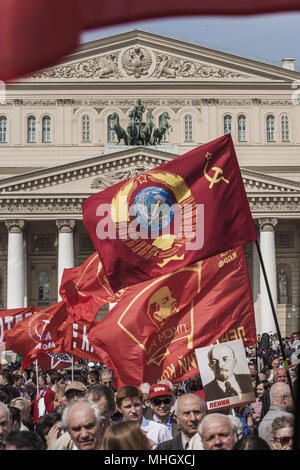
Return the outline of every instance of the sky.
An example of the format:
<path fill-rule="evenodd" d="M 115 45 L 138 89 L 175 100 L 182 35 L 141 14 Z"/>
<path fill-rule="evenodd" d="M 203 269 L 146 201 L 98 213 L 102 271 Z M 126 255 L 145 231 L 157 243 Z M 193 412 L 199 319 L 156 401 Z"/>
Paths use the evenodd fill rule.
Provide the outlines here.
<path fill-rule="evenodd" d="M 136 23 L 126 24 L 120 26 L 89 31 L 82 35 L 81 42 L 87 42 L 138 28 L 145 31 L 154 33 L 225 52 L 271 64 L 281 66 L 281 58 L 295 58 L 295 70 L 300 71 L 300 13 L 281 13 L 275 14 L 241 17 L 181 17 L 170 19 L 161 19 L 150 21 L 141 21 Z"/>

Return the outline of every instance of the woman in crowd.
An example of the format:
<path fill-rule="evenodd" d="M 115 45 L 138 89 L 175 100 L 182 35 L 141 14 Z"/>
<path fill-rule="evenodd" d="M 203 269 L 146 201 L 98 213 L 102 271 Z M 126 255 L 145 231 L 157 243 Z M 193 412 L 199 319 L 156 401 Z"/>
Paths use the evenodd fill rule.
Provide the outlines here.
<path fill-rule="evenodd" d="M 282 416 L 274 419 L 274 420 L 271 426 L 271 440 L 274 450 L 292 450 L 293 448 L 294 421 L 293 417 L 286 416 Z"/>
<path fill-rule="evenodd" d="M 111 451 L 120 450 L 151 450 L 151 444 L 147 438 L 145 434 L 141 429 L 139 423 L 132 421 L 124 421 L 116 423 L 109 426 L 105 432 L 101 446 L 101 450 L 113 450 Z"/>

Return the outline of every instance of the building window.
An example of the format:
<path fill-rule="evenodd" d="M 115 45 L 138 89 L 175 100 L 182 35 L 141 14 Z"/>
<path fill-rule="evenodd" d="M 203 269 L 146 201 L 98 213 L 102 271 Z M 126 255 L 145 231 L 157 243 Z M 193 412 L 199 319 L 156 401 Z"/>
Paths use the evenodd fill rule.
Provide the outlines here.
<path fill-rule="evenodd" d="M 246 140 L 246 116 L 242 115 L 241 114 L 238 118 L 238 141 L 241 142 L 245 142 Z"/>
<path fill-rule="evenodd" d="M 225 115 L 224 118 L 224 134 L 227 134 L 232 132 L 232 116 L 230 115 Z"/>
<path fill-rule="evenodd" d="M 44 116 L 42 119 L 42 142 L 45 143 L 51 142 L 51 118 L 48 116 Z"/>
<path fill-rule="evenodd" d="M 1 116 L 0 119 L 0 143 L 7 143 L 7 119 L 5 116 Z"/>
<path fill-rule="evenodd" d="M 192 116 L 188 114 L 184 116 L 184 141 L 187 142 L 192 142 L 193 140 L 193 121 Z"/>
<path fill-rule="evenodd" d="M 114 121 L 114 120 L 112 116 L 113 115 L 109 115 L 107 119 L 107 141 L 110 143 L 112 143 L 116 141 L 116 134 L 114 130 L 112 128 Z"/>
<path fill-rule="evenodd" d="M 27 142 L 30 143 L 35 143 L 36 141 L 36 118 L 33 116 L 29 116 L 27 119 Z"/>
<path fill-rule="evenodd" d="M 288 142 L 289 140 L 289 119 L 287 115 L 282 115 L 280 119 L 281 138 L 281 141 L 284 142 Z"/>
<path fill-rule="evenodd" d="M 82 142 L 90 142 L 91 138 L 90 127 L 90 119 L 88 115 L 86 114 L 84 115 L 83 115 L 81 119 L 82 127 L 82 133 L 81 131 L 82 137 Z"/>
<path fill-rule="evenodd" d="M 275 141 L 275 120 L 273 115 L 268 115 L 266 118 L 266 131 L 267 141 L 270 142 Z"/>
<path fill-rule="evenodd" d="M 168 142 L 169 140 L 169 134 L 168 130 L 166 130 L 162 137 L 161 142 Z M 160 126 L 163 116 L 163 114 L 159 116 L 159 121 L 158 119 L 159 125 Z"/>
<path fill-rule="evenodd" d="M 38 281 L 38 300 L 41 301 L 49 301 L 50 299 L 50 288 L 49 275 L 47 271 L 41 271 L 39 272 Z"/>

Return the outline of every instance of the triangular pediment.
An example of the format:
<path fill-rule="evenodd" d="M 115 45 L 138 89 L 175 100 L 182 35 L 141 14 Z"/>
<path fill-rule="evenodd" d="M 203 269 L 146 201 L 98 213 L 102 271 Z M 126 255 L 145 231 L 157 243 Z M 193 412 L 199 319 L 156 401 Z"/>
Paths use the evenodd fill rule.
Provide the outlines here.
<path fill-rule="evenodd" d="M 35 74 L 25 79 L 25 82 L 29 81 L 45 83 L 56 81 L 57 83 L 66 82 L 112 82 L 118 81 L 125 82 L 131 81 L 164 82 L 214 82 L 219 81 L 232 82 L 291 82 L 298 78 L 300 74 L 283 68 L 248 59 L 196 45 L 150 33 L 135 30 L 81 45 L 77 51 L 63 60 L 60 64 Z"/>
<path fill-rule="evenodd" d="M 99 191 L 170 161 L 178 155 L 164 151 L 162 146 L 160 149 L 152 147 L 129 147 L 88 159 L 21 174 L 0 180 L 0 196 L 5 197 L 11 195 L 20 195 L 41 197 L 46 194 L 55 196 L 62 195 L 86 198 L 91 194 Z M 287 196 L 290 192 L 295 196 L 300 194 L 300 182 L 274 176 L 242 168 L 241 171 L 244 184 L 247 195 L 256 197 L 269 195 L 274 196 Z"/>

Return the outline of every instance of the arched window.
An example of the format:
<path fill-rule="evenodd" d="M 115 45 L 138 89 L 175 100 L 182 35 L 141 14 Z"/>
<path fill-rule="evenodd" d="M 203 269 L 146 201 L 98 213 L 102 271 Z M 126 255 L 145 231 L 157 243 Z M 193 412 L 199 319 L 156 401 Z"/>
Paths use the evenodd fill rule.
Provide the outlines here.
<path fill-rule="evenodd" d="M 7 118 L 4 116 L 0 116 L 0 143 L 7 143 Z"/>
<path fill-rule="evenodd" d="M 280 119 L 281 140 L 283 142 L 287 142 L 290 140 L 289 131 L 289 119 L 287 115 L 282 115 Z"/>
<path fill-rule="evenodd" d="M 167 129 L 166 131 L 162 137 L 161 142 L 168 142 L 169 138 L 169 133 Z M 160 126 L 163 115 L 164 114 L 160 115 L 158 120 L 159 124 L 159 126 Z"/>
<path fill-rule="evenodd" d="M 224 118 L 224 134 L 227 134 L 232 132 L 232 116 L 230 115 L 225 115 Z"/>
<path fill-rule="evenodd" d="M 36 141 L 36 118 L 33 116 L 29 116 L 27 119 L 27 142 L 30 143 L 35 143 Z"/>
<path fill-rule="evenodd" d="M 47 271 L 41 271 L 39 272 L 38 281 L 38 300 L 41 301 L 49 301 L 50 299 L 50 288 L 49 275 Z"/>
<path fill-rule="evenodd" d="M 238 116 L 238 141 L 241 142 L 245 142 L 246 140 L 246 116 L 242 115 Z"/>
<path fill-rule="evenodd" d="M 189 114 L 184 116 L 184 140 L 185 142 L 189 142 L 193 141 L 193 120 L 191 115 Z"/>
<path fill-rule="evenodd" d="M 273 115 L 268 115 L 266 118 L 266 133 L 267 141 L 270 142 L 275 141 L 275 120 Z"/>
<path fill-rule="evenodd" d="M 114 120 L 112 117 L 112 115 L 109 115 L 107 119 L 107 141 L 110 143 L 112 143 L 116 141 L 116 134 L 112 127 Z"/>
<path fill-rule="evenodd" d="M 81 132 L 82 142 L 90 142 L 91 138 L 90 125 L 90 117 L 86 114 L 84 114 L 81 119 Z"/>
<path fill-rule="evenodd" d="M 51 142 L 51 118 L 48 116 L 44 116 L 42 119 L 42 142 L 45 143 Z"/>

